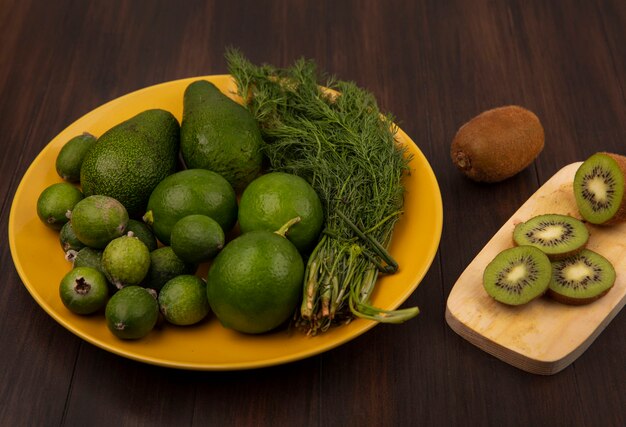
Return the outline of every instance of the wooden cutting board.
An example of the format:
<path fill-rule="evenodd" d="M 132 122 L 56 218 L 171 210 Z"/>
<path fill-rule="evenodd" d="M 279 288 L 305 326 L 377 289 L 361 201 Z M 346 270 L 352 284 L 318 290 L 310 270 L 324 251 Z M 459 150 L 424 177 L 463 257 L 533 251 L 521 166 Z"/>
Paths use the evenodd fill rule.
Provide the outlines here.
<path fill-rule="evenodd" d="M 587 247 L 608 259 L 614 265 L 617 275 L 613 288 L 603 297 L 589 305 L 579 306 L 563 305 L 544 296 L 519 307 L 510 307 L 497 302 L 487 295 L 482 285 L 482 276 L 484 268 L 500 251 L 513 246 L 512 235 L 515 225 L 539 214 L 552 213 L 566 214 L 580 219 L 572 191 L 572 184 L 575 173 L 581 163 L 573 163 L 560 170 L 537 191 L 503 226 L 472 261 L 456 282 L 447 300 L 446 321 L 455 332 L 479 348 L 516 367 L 531 373 L 549 375 L 559 372 L 570 364 L 584 352 L 617 314 L 626 303 L 626 224 L 602 227 L 589 224 L 590 238 Z"/>

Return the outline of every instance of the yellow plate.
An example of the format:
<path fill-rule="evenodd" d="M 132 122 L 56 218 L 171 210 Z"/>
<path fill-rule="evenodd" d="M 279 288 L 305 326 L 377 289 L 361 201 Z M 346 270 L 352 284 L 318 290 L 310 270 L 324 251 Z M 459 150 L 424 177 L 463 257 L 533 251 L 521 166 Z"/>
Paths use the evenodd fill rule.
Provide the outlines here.
<path fill-rule="evenodd" d="M 177 80 L 142 89 L 107 103 L 80 118 L 55 137 L 38 155 L 26 172 L 17 190 L 12 204 L 9 221 L 9 238 L 11 251 L 16 268 L 27 289 L 40 306 L 60 324 L 81 338 L 108 351 L 131 359 L 162 366 L 201 370 L 229 370 L 254 368 L 285 363 L 321 353 L 351 340 L 375 326 L 375 322 L 359 319 L 315 337 L 308 337 L 296 331 L 282 331 L 256 336 L 240 334 L 223 328 L 215 317 L 193 327 L 177 327 L 166 325 L 138 341 L 121 341 L 109 333 L 102 315 L 78 316 L 68 311 L 63 305 L 58 295 L 59 281 L 72 266 L 63 257 L 57 233 L 44 226 L 36 215 L 36 202 L 39 195 L 50 184 L 61 181 L 55 171 L 55 159 L 62 145 L 73 137 L 86 131 L 98 136 L 111 127 L 146 109 L 161 108 L 170 111 L 180 120 L 182 116 L 182 103 L 183 93 L 188 84 L 200 78 L 206 79 L 217 85 L 223 92 L 236 99 L 234 82 L 228 74 Z M 380 279 L 372 299 L 373 304 L 384 309 L 394 309 L 400 306 L 416 288 L 428 270 L 437 251 L 442 229 L 442 201 L 436 178 L 425 157 L 407 135 L 400 130 L 397 137 L 414 156 L 410 165 L 411 173 L 406 180 L 405 214 L 397 224 L 390 250 L 400 266 L 398 273 Z"/>

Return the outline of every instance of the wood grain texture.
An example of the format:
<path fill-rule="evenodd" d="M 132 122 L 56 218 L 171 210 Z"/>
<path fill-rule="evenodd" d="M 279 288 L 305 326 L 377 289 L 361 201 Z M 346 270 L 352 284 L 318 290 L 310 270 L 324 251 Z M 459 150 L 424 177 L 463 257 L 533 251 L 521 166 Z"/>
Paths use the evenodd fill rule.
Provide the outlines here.
<path fill-rule="evenodd" d="M 285 66 L 302 56 L 316 60 L 320 69 L 370 90 L 426 155 L 438 177 L 444 204 L 444 228 L 439 252 L 427 276 L 406 304 L 419 306 L 422 314 L 404 325 L 380 325 L 353 341 L 319 356 L 281 366 L 242 372 L 188 372 L 144 365 L 112 355 L 85 343 L 55 323 L 30 297 L 13 267 L 6 237 L 0 241 L 0 425 L 163 425 L 327 425 L 592 425 L 615 426 L 626 425 L 626 316 L 622 310 L 582 355 L 556 375 L 537 376 L 512 367 L 458 336 L 445 322 L 446 301 L 459 276 L 513 213 L 558 170 L 599 150 L 626 153 L 626 2 L 619 0 L 545 2 L 541 0 L 496 2 L 484 0 L 295 1 L 109 0 L 80 1 L 0 0 L 0 196 L 0 225 L 6 234 L 9 208 L 18 183 L 37 153 L 67 125 L 101 104 L 139 88 L 174 79 L 227 72 L 223 54 L 226 46 L 238 46 L 253 62 Z M 501 183 L 487 185 L 470 182 L 453 167 L 449 154 L 450 143 L 459 126 L 485 109 L 515 103 L 536 112 L 546 131 L 545 150 L 529 168 Z"/>
<path fill-rule="evenodd" d="M 618 273 L 614 286 L 604 297 L 589 305 L 573 307 L 556 302 L 546 296 L 523 306 L 515 307 L 506 306 L 495 301 L 483 290 L 482 277 L 486 266 L 498 253 L 513 246 L 512 235 L 516 225 L 538 215 L 547 214 L 561 214 L 581 219 L 575 201 L 572 185 L 575 173 L 581 163 L 577 162 L 564 167 L 553 176 L 518 209 L 478 254 L 458 279 L 447 300 L 446 319 L 453 330 L 477 346 L 502 360 L 528 372 L 547 375 L 559 372 L 579 357 L 592 343 L 626 304 L 626 274 Z M 610 261 L 618 272 L 626 272 L 626 223 L 609 226 L 594 226 L 589 223 L 590 236 L 587 248 L 600 254 Z"/>

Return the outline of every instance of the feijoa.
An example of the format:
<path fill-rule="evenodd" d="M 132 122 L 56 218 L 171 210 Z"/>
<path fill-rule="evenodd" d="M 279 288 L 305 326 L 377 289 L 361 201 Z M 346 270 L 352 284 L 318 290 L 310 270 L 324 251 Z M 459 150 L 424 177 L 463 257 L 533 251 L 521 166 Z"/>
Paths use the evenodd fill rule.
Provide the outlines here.
<path fill-rule="evenodd" d="M 93 195 L 85 198 L 75 205 L 71 212 L 71 220 L 74 231 L 79 240 L 88 246 L 95 248 L 102 249 L 112 240 L 123 235 L 126 231 L 129 218 L 128 212 L 120 202 L 111 197 L 100 195 Z"/>
<path fill-rule="evenodd" d="M 83 194 L 78 188 L 71 184 L 66 182 L 51 184 L 41 193 L 37 201 L 37 214 L 41 221 L 47 226 L 55 230 L 60 230 L 64 224 L 69 221 L 69 212 L 72 211 L 77 203 L 83 200 Z"/>
<path fill-rule="evenodd" d="M 77 314 L 90 314 L 99 310 L 105 306 L 108 296 L 108 285 L 106 280 L 102 273 L 95 269 L 90 267 L 77 267 L 68 272 L 63 278 L 61 282 L 59 291 L 62 302 L 69 310 Z"/>
<path fill-rule="evenodd" d="M 122 289 L 112 296 L 106 305 L 105 316 L 108 328 L 115 336 L 121 339 L 138 339 L 144 337 L 153 329 L 157 322 L 159 314 L 158 304 L 154 296 L 145 288 L 138 286 L 129 286 Z"/>

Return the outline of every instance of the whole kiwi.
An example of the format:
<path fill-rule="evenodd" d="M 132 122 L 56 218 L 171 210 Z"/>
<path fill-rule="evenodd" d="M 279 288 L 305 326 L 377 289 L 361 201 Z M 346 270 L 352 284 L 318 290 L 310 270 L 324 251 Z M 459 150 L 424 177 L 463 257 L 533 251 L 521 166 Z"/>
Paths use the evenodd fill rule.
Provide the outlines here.
<path fill-rule="evenodd" d="M 451 155 L 453 163 L 466 175 L 473 180 L 481 182 L 499 182 L 516 174 L 531 164 L 544 147 L 544 129 L 538 117 L 532 112 L 522 107 L 511 105 L 488 110 L 471 119 L 460 128 L 453 139 L 451 147 Z"/>

